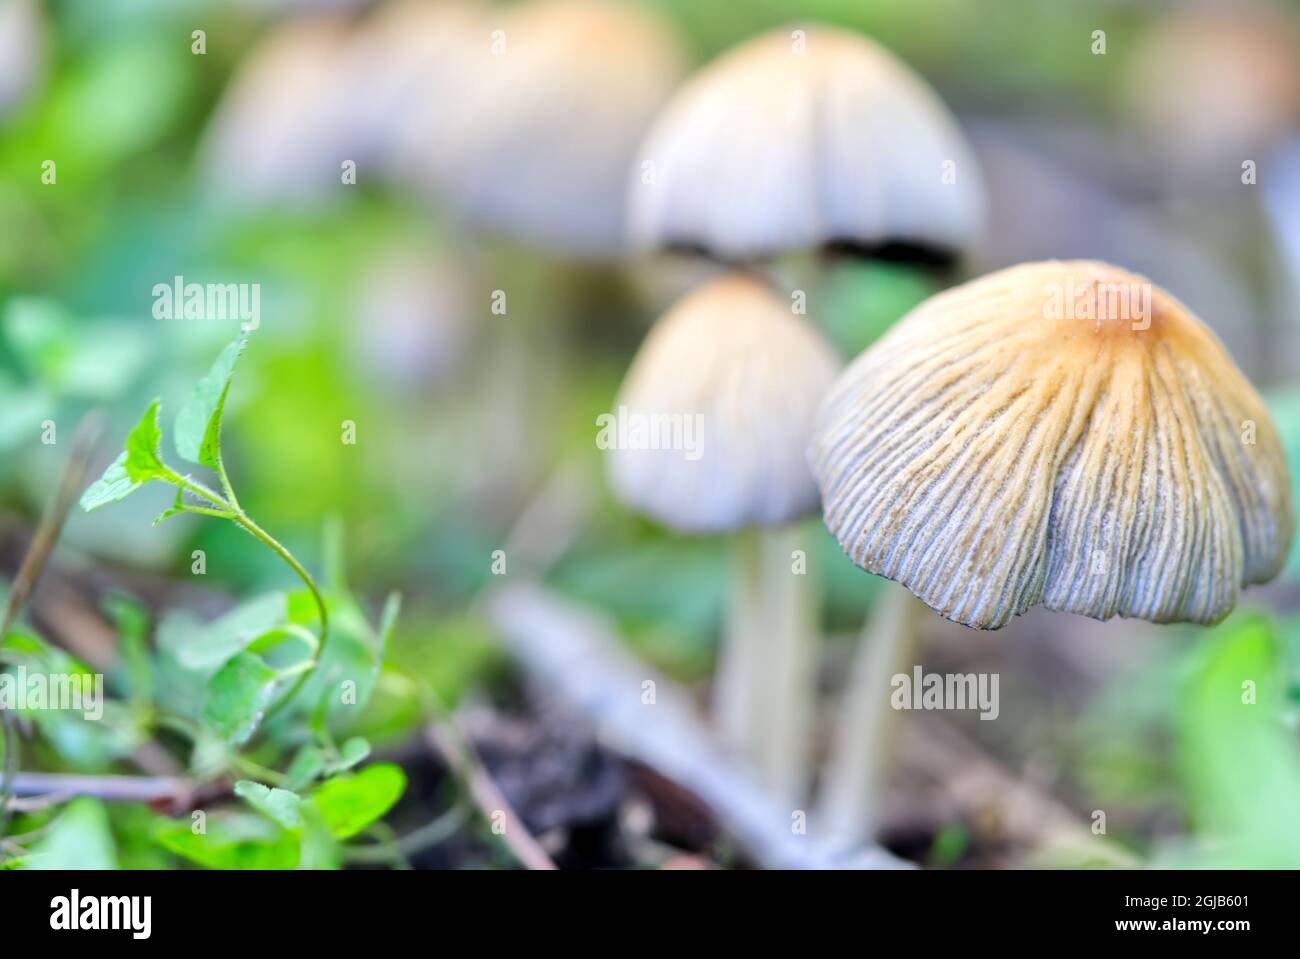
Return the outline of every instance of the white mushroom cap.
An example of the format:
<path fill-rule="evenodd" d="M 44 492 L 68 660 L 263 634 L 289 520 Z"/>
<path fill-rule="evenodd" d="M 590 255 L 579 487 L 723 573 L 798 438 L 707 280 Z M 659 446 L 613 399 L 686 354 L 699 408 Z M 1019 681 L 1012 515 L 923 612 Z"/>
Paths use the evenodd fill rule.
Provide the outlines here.
<path fill-rule="evenodd" d="M 317 201 L 341 184 L 342 161 L 352 159 L 348 136 L 337 103 L 337 64 L 345 49 L 349 25 L 344 17 L 316 16 L 290 20 L 267 37 L 242 64 L 222 98 L 200 144 L 200 162 L 207 187 L 222 200 L 243 204 L 295 205 Z"/>
<path fill-rule="evenodd" d="M 624 381 L 613 416 L 618 422 L 618 438 L 608 455 L 610 481 L 621 502 L 683 532 L 730 531 L 749 525 L 771 526 L 788 522 L 815 510 L 819 496 L 805 457 L 816 409 L 839 368 L 837 357 L 813 326 L 765 283 L 747 274 L 731 273 L 709 283 L 676 305 L 650 331 Z M 653 449 L 655 433 L 670 448 Z"/>
<path fill-rule="evenodd" d="M 954 253 L 969 244 L 983 219 L 979 173 L 954 119 L 926 83 L 906 65 L 871 40 L 845 30 L 820 27 L 779 29 L 750 41 L 719 58 L 690 80 L 660 116 L 638 154 L 641 164 L 654 164 L 652 183 L 638 173 L 629 189 L 633 238 L 640 245 L 702 247 L 724 258 L 741 259 L 833 243 L 870 247 L 896 243 Z"/>
<path fill-rule="evenodd" d="M 997 628 L 1035 604 L 1105 620 L 1116 615 L 1159 621 L 1215 622 L 1231 611 L 1241 586 L 1274 578 L 1288 553 L 1295 521 L 1281 442 L 1264 404 L 1212 333 L 1177 300 L 1142 277 L 1094 260 L 1026 264 L 1004 270 L 932 297 L 912 311 L 846 369 L 824 402 L 812 450 L 827 526 L 859 567 L 899 581 L 943 616 L 972 627 Z"/>
<path fill-rule="evenodd" d="M 618 257 L 626 246 L 626 176 L 637 146 L 652 119 L 684 71 L 685 58 L 666 20 L 651 7 L 594 0 L 530 0 L 485 16 L 475 49 L 459 61 L 450 90 L 431 91 L 403 146 L 405 170 L 420 165 L 435 196 L 469 224 L 590 258 Z"/>
<path fill-rule="evenodd" d="M 0 118 L 23 102 L 37 82 L 44 66 L 44 41 L 41 12 L 36 0 L 0 0 Z"/>
<path fill-rule="evenodd" d="M 437 121 L 437 114 L 460 95 L 458 84 L 469 83 L 464 64 L 473 60 L 470 50 L 483 42 L 486 8 L 477 0 L 396 0 L 377 9 L 359 24 L 337 68 L 342 82 L 338 94 L 341 116 L 348 126 L 358 168 L 377 162 L 387 173 L 395 166 L 399 147 L 414 127 Z"/>

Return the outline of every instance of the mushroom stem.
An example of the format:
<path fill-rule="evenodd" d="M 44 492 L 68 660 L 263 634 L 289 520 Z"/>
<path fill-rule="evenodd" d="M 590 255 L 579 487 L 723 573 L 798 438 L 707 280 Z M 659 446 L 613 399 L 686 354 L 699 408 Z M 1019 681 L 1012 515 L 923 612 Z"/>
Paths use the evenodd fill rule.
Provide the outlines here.
<path fill-rule="evenodd" d="M 798 524 L 763 532 L 763 565 L 762 628 L 765 633 L 761 660 L 762 683 L 757 704 L 758 715 L 763 725 L 760 769 L 763 782 L 775 798 L 798 805 L 807 794 L 810 775 L 810 742 L 813 726 L 817 619 L 816 589 L 808 571 L 807 556 Z"/>
<path fill-rule="evenodd" d="M 891 680 L 915 649 L 921 605 L 904 587 L 889 582 L 864 625 L 840 709 L 816 817 L 819 827 L 833 842 L 856 845 L 873 840 L 879 825 L 885 776 L 888 766 L 892 712 L 890 705 Z"/>
<path fill-rule="evenodd" d="M 758 714 L 763 625 L 761 613 L 763 598 L 761 534 L 756 529 L 744 528 L 736 533 L 732 588 L 725 636 L 715 676 L 713 703 L 715 721 L 722 743 L 744 764 L 758 764 L 759 721 Z"/>

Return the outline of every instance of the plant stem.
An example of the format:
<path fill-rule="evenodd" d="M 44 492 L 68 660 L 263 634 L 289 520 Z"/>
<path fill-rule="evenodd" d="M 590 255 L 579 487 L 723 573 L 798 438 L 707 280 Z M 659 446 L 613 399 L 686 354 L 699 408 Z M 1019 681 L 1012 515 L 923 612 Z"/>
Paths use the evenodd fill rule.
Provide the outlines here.
<path fill-rule="evenodd" d="M 186 490 L 214 504 L 216 509 L 199 506 L 186 506 L 187 511 L 231 520 L 258 539 L 280 557 L 299 577 L 311 593 L 317 607 L 319 620 L 319 643 L 312 657 L 310 666 L 303 669 L 292 687 L 267 713 L 268 719 L 294 697 L 310 673 L 321 660 L 327 639 L 329 623 L 328 609 L 321 590 L 311 575 L 288 549 L 261 527 L 238 506 L 223 466 L 219 462 L 218 476 L 229 498 L 224 498 L 202 484 L 187 477 L 171 473 L 172 482 Z"/>
<path fill-rule="evenodd" d="M 761 532 L 762 550 L 760 609 L 764 634 L 760 651 L 759 714 L 762 721 L 761 764 L 762 779 L 775 798 L 797 806 L 806 798 L 810 776 L 810 751 L 813 728 L 817 638 L 817 591 L 809 571 L 799 525 Z M 796 566 L 795 551 L 804 552 L 804 564 Z"/>
<path fill-rule="evenodd" d="M 891 678 L 903 667 L 915 648 L 920 614 L 926 608 L 903 586 L 888 582 L 865 623 L 842 700 L 816 819 L 819 828 L 830 840 L 852 846 L 873 841 L 878 828 L 888 761 L 893 711 L 890 705 Z"/>
<path fill-rule="evenodd" d="M 721 741 L 742 764 L 757 766 L 759 746 L 758 685 L 761 681 L 762 623 L 760 613 L 762 598 L 762 556 L 760 535 L 756 530 L 742 529 L 735 535 L 735 553 L 730 602 L 726 630 L 714 678 L 713 713 Z"/>

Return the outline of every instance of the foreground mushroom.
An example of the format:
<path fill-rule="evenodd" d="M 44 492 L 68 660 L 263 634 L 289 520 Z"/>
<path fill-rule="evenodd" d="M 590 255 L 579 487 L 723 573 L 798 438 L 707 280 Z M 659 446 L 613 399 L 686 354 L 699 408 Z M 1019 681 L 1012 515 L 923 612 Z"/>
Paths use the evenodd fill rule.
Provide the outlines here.
<path fill-rule="evenodd" d="M 1097 261 L 1030 263 L 990 275 L 925 301 L 854 362 L 837 383 L 822 411 L 812 455 L 828 526 L 857 565 L 901 582 L 939 614 L 970 627 L 999 628 L 1034 604 L 1104 619 L 1117 615 L 1160 621 L 1218 622 L 1232 609 L 1241 586 L 1268 581 L 1278 572 L 1290 545 L 1293 523 L 1288 478 L 1277 432 L 1263 403 L 1211 332 L 1177 300 L 1142 277 Z"/>
<path fill-rule="evenodd" d="M 760 279 L 733 272 L 691 294 L 657 322 L 641 348 L 619 393 L 617 415 L 626 442 L 610 444 L 609 476 L 618 499 L 674 529 L 694 533 L 737 533 L 738 565 L 729 627 L 715 704 L 726 742 L 757 766 L 766 783 L 781 796 L 797 797 L 806 785 L 806 742 L 812 722 L 813 615 L 807 575 L 792 575 L 793 554 L 801 541 L 790 524 L 816 510 L 818 493 L 804 456 L 817 407 L 840 365 L 822 337 Z M 763 668 L 769 658 L 788 664 L 779 676 Z"/>

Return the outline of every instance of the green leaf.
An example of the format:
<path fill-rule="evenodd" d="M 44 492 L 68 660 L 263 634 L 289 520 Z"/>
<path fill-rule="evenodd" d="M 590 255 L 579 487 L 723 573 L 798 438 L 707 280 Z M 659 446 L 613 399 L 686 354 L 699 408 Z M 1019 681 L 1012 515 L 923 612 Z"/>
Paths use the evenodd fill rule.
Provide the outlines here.
<path fill-rule="evenodd" d="M 342 839 L 352 837 L 382 817 L 397 801 L 405 790 L 406 778 L 401 768 L 393 763 L 372 765 L 355 774 L 346 774 L 325 782 L 312 794 L 311 801 L 329 831 L 334 837 Z"/>
<path fill-rule="evenodd" d="M 353 768 L 369 756 L 371 752 L 371 746 L 368 740 L 362 737 L 352 737 L 343 743 L 339 750 L 339 759 L 327 764 L 324 770 L 327 775 L 334 775 Z"/>
<path fill-rule="evenodd" d="M 273 696 L 277 674 L 258 657 L 248 653 L 240 653 L 231 659 L 213 676 L 208 685 L 203 717 L 219 731 L 230 744 L 238 746 L 246 742 L 257 728 Z"/>
<path fill-rule="evenodd" d="M 124 464 L 127 475 L 133 482 L 142 483 L 157 479 L 171 481 L 177 477 L 163 462 L 160 455 L 161 431 L 159 420 L 161 400 L 156 397 L 127 438 L 125 446 L 126 458 Z"/>
<path fill-rule="evenodd" d="M 244 651 L 260 637 L 272 630 L 287 623 L 288 607 L 285 594 L 276 592 L 260 596 L 241 604 L 200 629 L 192 632 L 176 650 L 177 661 L 185 668 L 198 671 L 211 671 L 228 662 L 233 656 Z"/>
<path fill-rule="evenodd" d="M 101 477 L 88 487 L 81 497 L 80 506 L 86 512 L 92 511 L 110 503 L 124 499 L 143 486 L 143 483 L 131 479 L 126 469 L 127 452 L 123 451 L 110 465 Z"/>
<path fill-rule="evenodd" d="M 235 815 L 209 819 L 207 833 L 194 834 L 188 821 L 179 824 L 164 819 L 157 833 L 157 840 L 164 848 L 179 856 L 209 868 L 220 869 L 293 869 L 298 865 L 300 857 L 300 843 L 296 835 L 273 822 L 256 815 Z"/>
<path fill-rule="evenodd" d="M 25 869 L 42 870 L 76 869 L 109 870 L 118 868 L 114 844 L 106 808 L 99 800 L 83 796 L 69 803 L 46 832 L 29 847 L 30 856 L 24 865 Z"/>
<path fill-rule="evenodd" d="M 1300 865 L 1300 824 L 1294 812 L 1300 808 L 1300 762 L 1294 742 L 1278 719 L 1285 701 L 1274 625 L 1265 617 L 1256 615 L 1233 618 L 1208 633 L 1190 664 L 1179 698 L 1180 757 L 1196 832 L 1212 841 L 1228 860 L 1215 863 L 1222 866 L 1292 868 Z"/>
<path fill-rule="evenodd" d="M 206 466 L 219 472 L 221 468 L 221 429 L 224 406 L 236 364 L 247 342 L 246 334 L 226 346 L 216 360 L 208 373 L 196 386 L 190 397 L 178 413 L 175 423 L 175 444 L 177 452 L 183 459 Z"/>
<path fill-rule="evenodd" d="M 256 810 L 278 823 L 286 829 L 295 830 L 302 828 L 303 822 L 300 808 L 302 800 L 297 794 L 289 790 L 278 788 L 271 788 L 252 781 L 242 780 L 235 783 L 234 790 L 235 794 L 246 801 Z"/>
<path fill-rule="evenodd" d="M 292 790 L 299 790 L 304 788 L 312 782 L 324 771 L 326 763 L 323 751 L 319 747 L 312 745 L 305 745 L 295 756 L 286 772 L 286 787 Z"/>

